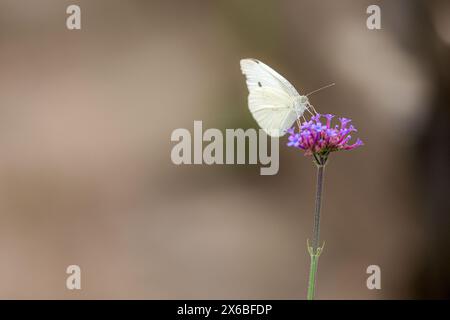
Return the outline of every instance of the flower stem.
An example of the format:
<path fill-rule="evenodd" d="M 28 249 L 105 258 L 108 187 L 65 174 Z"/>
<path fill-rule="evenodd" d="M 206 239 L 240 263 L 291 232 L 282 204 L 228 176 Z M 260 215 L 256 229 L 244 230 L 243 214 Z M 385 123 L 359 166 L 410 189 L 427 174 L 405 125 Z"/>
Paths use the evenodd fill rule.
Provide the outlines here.
<path fill-rule="evenodd" d="M 316 193 L 315 210 L 314 217 L 313 236 L 313 240 L 312 245 L 314 250 L 316 251 L 319 245 L 320 223 L 320 218 L 322 199 L 323 186 L 325 165 L 318 165 L 317 168 L 317 178 Z"/>
<path fill-rule="evenodd" d="M 309 278 L 308 288 L 307 295 L 307 300 L 313 300 L 315 295 L 315 290 L 317 275 L 317 270 L 319 257 L 324 247 L 319 247 L 320 219 L 321 208 L 323 188 L 324 174 L 325 165 L 326 159 L 319 157 L 316 162 L 317 168 L 317 179 L 316 192 L 315 211 L 314 215 L 313 236 L 312 246 L 308 246 L 308 251 L 310 255 L 311 259 Z"/>
<path fill-rule="evenodd" d="M 315 284 L 317 268 L 318 261 L 318 257 L 314 255 L 311 254 L 311 260 L 309 277 L 309 281 L 307 295 L 307 300 L 314 300 L 315 292 Z"/>

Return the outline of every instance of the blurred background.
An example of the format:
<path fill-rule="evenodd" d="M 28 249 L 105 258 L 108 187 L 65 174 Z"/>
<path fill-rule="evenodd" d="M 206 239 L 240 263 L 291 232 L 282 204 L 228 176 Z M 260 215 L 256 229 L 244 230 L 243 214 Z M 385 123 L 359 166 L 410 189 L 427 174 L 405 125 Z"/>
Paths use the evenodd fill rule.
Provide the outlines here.
<path fill-rule="evenodd" d="M 174 165 L 170 159 L 172 131 L 180 127 L 193 131 L 193 120 L 203 120 L 203 128 L 257 128 L 247 108 L 247 90 L 238 60 L 248 57 L 258 58 L 284 75 L 302 94 L 334 81 L 337 85 L 311 97 L 312 104 L 322 113 L 332 113 L 352 119 L 365 146 L 354 151 L 333 154 L 327 167 L 320 237 L 327 242 L 320 260 L 317 299 L 409 299 L 450 297 L 449 135 L 448 129 L 450 94 L 450 2 L 406 0 L 384 1 L 330 0 L 123 1 L 0 0 L 0 298 L 79 299 L 305 299 L 309 264 L 305 239 L 311 238 L 314 200 L 315 169 L 310 159 L 280 141 L 280 172 L 274 176 L 259 176 L 259 165 Z M 81 6 L 82 30 L 69 32 L 66 27 L 66 7 L 72 3 Z M 74 263 L 82 267 L 82 290 L 66 290 L 66 267 Z M 366 268 L 372 264 L 381 266 L 381 290 L 366 289 Z M 366 8 L 373 3 L 381 7 L 381 30 L 368 30 Z"/>

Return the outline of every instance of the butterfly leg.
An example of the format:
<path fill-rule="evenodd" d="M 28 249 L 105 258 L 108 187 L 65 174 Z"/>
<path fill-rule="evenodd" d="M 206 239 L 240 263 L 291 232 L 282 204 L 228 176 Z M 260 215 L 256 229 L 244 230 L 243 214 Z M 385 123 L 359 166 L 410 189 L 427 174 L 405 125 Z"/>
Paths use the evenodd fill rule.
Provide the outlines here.
<path fill-rule="evenodd" d="M 313 116 L 316 115 L 312 112 L 311 111 L 309 107 L 312 106 L 308 104 L 308 108 L 307 106 L 306 111 L 308 111 L 312 117 Z"/>
<path fill-rule="evenodd" d="M 296 122 L 299 129 L 300 131 L 301 127 L 301 124 L 299 120 L 300 116 L 298 112 L 294 109 L 297 115 Z M 304 117 L 302 114 L 303 118 L 304 118 Z"/>
<path fill-rule="evenodd" d="M 307 121 L 304 115 L 302 115 L 302 117 L 305 123 L 307 122 Z"/>
<path fill-rule="evenodd" d="M 318 113 L 312 104 L 309 104 L 309 108 L 310 106 L 311 108 L 316 115 L 318 114 Z"/>

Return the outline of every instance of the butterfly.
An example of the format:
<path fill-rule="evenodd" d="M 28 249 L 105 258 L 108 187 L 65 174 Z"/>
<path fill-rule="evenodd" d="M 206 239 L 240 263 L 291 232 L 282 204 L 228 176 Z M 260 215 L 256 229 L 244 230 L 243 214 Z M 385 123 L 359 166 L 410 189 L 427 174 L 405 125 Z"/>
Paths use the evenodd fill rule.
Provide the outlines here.
<path fill-rule="evenodd" d="M 242 72 L 246 77 L 246 83 L 249 91 L 248 102 L 250 112 L 260 127 L 269 135 L 273 137 L 278 137 L 283 136 L 290 127 L 307 111 L 312 114 L 316 114 L 314 108 L 309 102 L 307 95 L 300 95 L 291 83 L 274 70 L 262 62 L 255 59 L 241 59 L 240 64 Z"/>

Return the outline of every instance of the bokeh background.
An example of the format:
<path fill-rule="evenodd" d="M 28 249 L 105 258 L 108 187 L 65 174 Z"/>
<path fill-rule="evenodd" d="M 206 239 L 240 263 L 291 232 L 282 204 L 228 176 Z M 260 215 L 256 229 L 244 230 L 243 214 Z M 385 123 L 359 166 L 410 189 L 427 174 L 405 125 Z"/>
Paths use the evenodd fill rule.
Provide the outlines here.
<path fill-rule="evenodd" d="M 332 113 L 352 118 L 366 146 L 353 151 L 334 154 L 327 168 L 321 236 L 327 243 L 319 265 L 317 299 L 405 299 L 450 297 L 449 137 L 450 67 L 450 1 L 401 0 L 389 1 L 238 0 L 208 1 L 124 1 L 0 0 L 0 298 L 113 299 L 222 299 L 237 298 L 305 299 L 309 264 L 305 238 L 311 237 L 314 199 L 315 169 L 310 159 L 280 143 L 280 170 L 277 176 L 259 176 L 259 166 L 176 166 L 170 160 L 172 130 L 179 128 L 193 129 L 193 120 L 202 120 L 204 128 L 256 128 L 246 104 L 247 89 L 238 65 L 241 58 L 252 57 L 265 61 L 288 79 L 303 93 L 334 81 L 337 85 L 310 98 L 321 113 Z M 66 7 L 72 3 L 81 6 L 82 30 L 66 30 Z M 82 291 L 66 290 L 67 265 L 78 264 L 82 271 Z M 381 7 L 382 31 L 366 29 L 366 8 L 373 3 Z M 366 267 L 373 264 L 381 266 L 382 290 L 366 289 Z"/>

